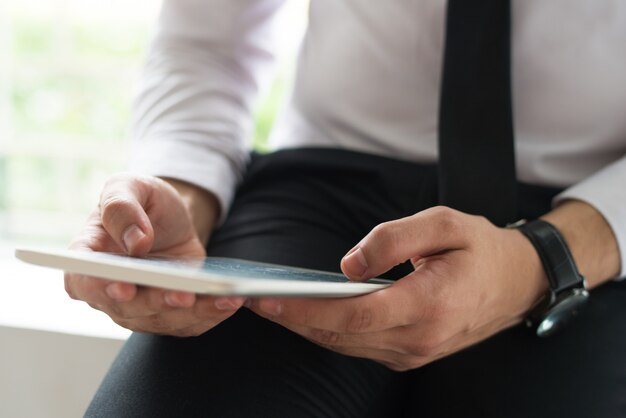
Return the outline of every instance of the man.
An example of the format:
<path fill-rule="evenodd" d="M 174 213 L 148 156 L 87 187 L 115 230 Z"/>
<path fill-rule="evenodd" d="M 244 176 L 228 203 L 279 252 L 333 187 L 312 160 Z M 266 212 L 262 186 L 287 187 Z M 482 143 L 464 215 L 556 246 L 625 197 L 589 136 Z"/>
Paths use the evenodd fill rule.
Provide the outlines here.
<path fill-rule="evenodd" d="M 437 161 L 438 121 L 446 7 L 442 2 L 312 1 L 309 26 L 300 55 L 293 96 L 271 139 L 276 152 L 248 160 L 246 137 L 251 104 L 260 75 L 271 61 L 270 21 L 283 2 L 279 0 L 166 0 L 136 109 L 133 169 L 141 174 L 116 175 L 105 185 L 99 206 L 72 247 L 95 251 L 124 251 L 130 254 L 205 255 L 229 256 L 329 270 L 341 269 L 352 280 L 363 280 L 387 273 L 398 281 L 389 288 L 366 296 L 337 300 L 212 298 L 66 275 L 68 293 L 107 313 L 119 324 L 136 331 L 122 351 L 86 413 L 91 416 L 412 416 L 575 417 L 624 415 L 625 371 L 620 357 L 626 348 L 624 285 L 614 280 L 592 292 L 588 309 L 558 335 L 540 340 L 520 324 L 552 287 L 552 273 L 531 230 L 505 228 L 479 216 L 440 206 Z M 518 217 L 544 219 L 556 227 L 561 251 L 568 248 L 591 289 L 622 275 L 626 244 L 626 213 L 622 183 L 626 174 L 625 73 L 626 12 L 618 2 L 553 1 L 514 2 L 512 10 L 512 84 L 519 203 L 515 207 Z M 544 315 L 544 328 L 557 319 Z M 488 206 L 499 206 L 496 193 Z"/>

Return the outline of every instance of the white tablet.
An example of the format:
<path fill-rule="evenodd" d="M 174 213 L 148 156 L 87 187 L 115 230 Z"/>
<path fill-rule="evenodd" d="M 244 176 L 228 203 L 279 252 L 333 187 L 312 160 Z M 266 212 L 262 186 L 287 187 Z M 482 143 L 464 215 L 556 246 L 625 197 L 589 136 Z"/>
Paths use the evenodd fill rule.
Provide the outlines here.
<path fill-rule="evenodd" d="M 137 258 L 116 254 L 55 249 L 18 248 L 15 252 L 16 258 L 29 263 L 49 267 L 80 274 L 160 288 L 223 296 L 277 296 L 320 297 L 345 297 L 368 293 L 387 287 L 392 283 L 382 279 L 373 279 L 366 282 L 351 282 L 342 274 L 227 258 L 199 258 L 174 259 L 157 257 Z"/>

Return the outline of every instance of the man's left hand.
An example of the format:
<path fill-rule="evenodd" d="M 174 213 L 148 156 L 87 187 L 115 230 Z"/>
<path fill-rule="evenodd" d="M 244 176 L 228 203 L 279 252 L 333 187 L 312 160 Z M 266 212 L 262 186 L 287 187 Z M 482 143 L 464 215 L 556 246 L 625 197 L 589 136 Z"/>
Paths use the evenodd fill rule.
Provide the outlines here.
<path fill-rule="evenodd" d="M 465 214 L 445 207 L 435 207 L 406 218 L 384 223 L 375 228 L 342 259 L 342 271 L 352 280 L 365 280 L 378 276 L 398 264 L 410 260 L 415 270 L 386 289 L 362 296 L 342 299 L 260 299 L 253 301 L 250 308 L 258 314 L 282 325 L 320 345 L 347 355 L 372 359 L 398 371 L 413 369 L 468 347 L 518 323 L 547 290 L 547 281 L 539 259 L 532 245 L 519 231 L 496 227 L 484 218 Z"/>

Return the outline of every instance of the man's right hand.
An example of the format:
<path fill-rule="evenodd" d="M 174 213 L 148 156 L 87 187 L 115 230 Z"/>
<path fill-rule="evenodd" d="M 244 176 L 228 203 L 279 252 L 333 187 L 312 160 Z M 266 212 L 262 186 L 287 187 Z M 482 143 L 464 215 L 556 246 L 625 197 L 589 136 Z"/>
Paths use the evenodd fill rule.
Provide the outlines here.
<path fill-rule="evenodd" d="M 202 257 L 206 255 L 200 236 L 206 240 L 217 218 L 218 205 L 216 199 L 208 193 L 188 184 L 151 177 L 120 174 L 109 179 L 102 192 L 98 206 L 90 216 L 85 227 L 72 243 L 70 249 L 123 253 L 133 256 L 156 255 L 174 257 Z M 118 324 L 133 331 L 179 336 L 194 336 L 202 334 L 230 316 L 244 304 L 244 298 L 238 297 L 233 298 L 200 296 L 194 294 L 140 286 L 70 273 L 65 273 L 65 286 L 70 297 L 87 302 L 91 306 L 106 313 Z M 195 215 L 202 216 L 202 220 L 192 219 Z M 197 231 L 198 225 L 202 225 L 203 231 Z"/>

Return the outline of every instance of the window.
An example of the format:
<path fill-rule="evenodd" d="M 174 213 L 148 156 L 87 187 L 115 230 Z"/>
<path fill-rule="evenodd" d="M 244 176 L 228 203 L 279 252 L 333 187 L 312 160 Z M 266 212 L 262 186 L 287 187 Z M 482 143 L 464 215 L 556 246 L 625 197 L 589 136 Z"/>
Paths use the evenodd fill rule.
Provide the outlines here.
<path fill-rule="evenodd" d="M 20 242 L 65 246 L 81 226 L 97 200 L 98 193 L 107 176 L 126 167 L 128 143 L 126 133 L 135 84 L 158 13 L 160 2 L 152 0 L 110 0 L 105 2 L 96 0 L 22 0 L 2 3 L 0 7 L 0 240 L 13 243 Z M 276 109 L 286 89 L 290 65 L 284 59 L 279 76 L 259 108 L 257 115 L 257 144 L 261 144 L 268 131 Z M 303 25 L 306 2 L 289 2 L 285 30 L 299 32 Z M 291 35 L 282 37 L 289 44 L 280 49 L 294 51 L 293 39 L 299 38 Z"/>
<path fill-rule="evenodd" d="M 133 86 L 157 11 L 157 2 L 146 0 L 100 2 L 92 0 L 21 0 L 4 5 L 4 22 L 0 36 L 1 75 L 0 100 L 2 107 L 0 130 L 0 236 L 10 241 L 31 241 L 41 244 L 66 245 L 79 228 L 95 201 L 98 189 L 109 174 L 124 168 L 127 150 L 125 135 Z"/>
<path fill-rule="evenodd" d="M 96 203 L 104 181 L 110 174 L 126 168 L 129 147 L 127 135 L 129 115 L 135 87 L 160 6 L 159 0 L 20 0 L 16 1 L 0 1 L 0 294 L 11 295 L 0 308 L 0 325 L 6 325 L 93 335 L 124 337 L 128 332 L 117 327 L 105 316 L 81 303 L 70 303 L 61 283 L 60 273 L 18 263 L 12 256 L 14 245 L 25 244 L 66 247 L 73 236 L 79 231 Z M 261 146 L 288 85 L 296 46 L 305 21 L 307 0 L 287 2 L 281 21 L 282 59 L 278 64 L 277 78 L 260 104 L 257 113 L 257 145 Z"/>

